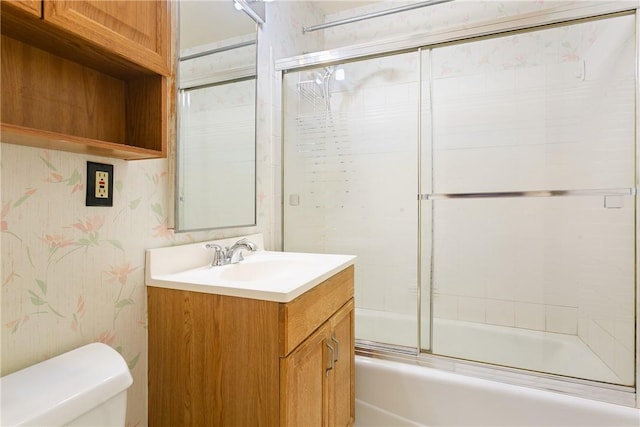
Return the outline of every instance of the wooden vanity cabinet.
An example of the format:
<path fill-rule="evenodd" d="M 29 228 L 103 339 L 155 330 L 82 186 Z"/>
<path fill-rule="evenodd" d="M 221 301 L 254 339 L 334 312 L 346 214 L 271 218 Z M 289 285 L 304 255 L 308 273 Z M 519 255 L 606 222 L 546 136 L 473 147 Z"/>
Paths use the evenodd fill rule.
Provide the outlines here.
<path fill-rule="evenodd" d="M 149 342 L 149 426 L 155 426 L 329 426 L 351 426 L 355 420 L 353 266 L 350 266 L 288 303 L 282 303 L 154 287 L 148 287 Z"/>
<path fill-rule="evenodd" d="M 354 312 L 353 299 L 346 305 L 288 356 L 280 360 L 281 403 L 281 426 L 348 426 L 354 423 L 354 412 L 351 404 L 354 400 L 353 375 L 353 333 L 352 329 Z"/>
<path fill-rule="evenodd" d="M 354 382 L 355 372 L 355 349 L 354 345 L 355 339 L 354 331 L 355 319 L 355 310 L 353 298 L 349 303 L 349 308 L 334 316 L 332 326 L 333 340 L 337 339 L 340 344 L 340 354 L 336 347 L 335 364 L 329 381 L 328 404 L 328 421 L 330 426 L 352 426 L 355 421 L 355 386 Z"/>
<path fill-rule="evenodd" d="M 175 79 L 173 69 L 172 45 L 174 38 L 172 12 L 174 6 L 167 0 L 136 1 L 52 0 L 42 2 L 23 0 L 17 2 L 2 0 L 1 5 L 2 99 L 0 125 L 0 142 L 127 159 L 137 159 L 166 157 L 168 136 L 173 135 Z"/>

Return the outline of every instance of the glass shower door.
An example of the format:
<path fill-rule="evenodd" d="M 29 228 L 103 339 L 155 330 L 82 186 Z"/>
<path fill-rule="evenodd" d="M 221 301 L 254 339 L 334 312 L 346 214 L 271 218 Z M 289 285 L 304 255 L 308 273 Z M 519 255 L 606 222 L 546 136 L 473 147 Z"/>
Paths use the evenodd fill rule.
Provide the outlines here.
<path fill-rule="evenodd" d="M 621 16 L 447 46 L 432 50 L 431 67 L 433 134 L 433 192 L 429 198 L 433 215 L 433 288 L 432 353 L 459 358 L 623 385 L 634 385 L 635 217 L 635 16 Z"/>
<path fill-rule="evenodd" d="M 356 339 L 417 349 L 436 355 L 627 386 L 635 383 L 636 171 L 635 88 L 636 46 L 636 17 L 622 15 L 445 45 L 419 51 L 285 73 L 283 79 L 283 243 L 286 251 L 356 254 Z"/>
<path fill-rule="evenodd" d="M 358 256 L 356 267 L 356 339 L 417 348 L 418 332 L 417 309 L 418 305 L 417 263 L 418 251 L 418 111 L 419 94 L 418 53 L 414 52 L 288 73 L 283 78 L 284 108 L 284 208 L 284 250 L 289 251 L 354 254 Z"/>

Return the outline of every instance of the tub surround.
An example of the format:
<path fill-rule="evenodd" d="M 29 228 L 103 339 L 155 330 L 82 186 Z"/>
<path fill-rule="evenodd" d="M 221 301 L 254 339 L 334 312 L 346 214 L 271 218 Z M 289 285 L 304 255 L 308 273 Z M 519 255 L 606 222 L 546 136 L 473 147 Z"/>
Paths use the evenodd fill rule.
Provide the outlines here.
<path fill-rule="evenodd" d="M 580 338 L 574 335 L 560 334 L 495 325 L 433 317 L 433 323 L 435 331 L 430 349 L 434 354 L 462 359 L 487 361 L 491 364 L 505 366 L 509 364 L 515 368 L 552 374 L 566 377 L 585 378 L 604 383 L 619 384 L 621 380 L 602 360 L 598 358 Z M 415 337 L 415 317 L 411 316 L 360 308 L 356 308 L 357 327 L 356 331 L 358 339 L 372 342 L 395 343 L 400 346 L 411 347 Z M 629 406 L 629 399 L 633 400 L 631 388 L 624 388 L 627 392 L 624 399 L 618 399 L 618 394 L 606 400 L 602 394 L 598 400 L 608 401 Z M 573 385 L 568 385 L 570 389 L 575 389 Z"/>

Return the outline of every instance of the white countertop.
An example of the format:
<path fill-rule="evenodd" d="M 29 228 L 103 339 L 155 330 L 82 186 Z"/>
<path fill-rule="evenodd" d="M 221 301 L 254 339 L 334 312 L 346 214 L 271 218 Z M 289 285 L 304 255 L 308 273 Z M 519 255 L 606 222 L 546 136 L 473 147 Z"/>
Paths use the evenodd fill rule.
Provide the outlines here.
<path fill-rule="evenodd" d="M 279 252 L 259 250 L 255 252 L 244 251 L 245 260 L 237 264 L 214 267 L 209 267 L 212 255 L 211 251 L 202 251 L 207 243 L 217 243 L 223 246 L 229 246 L 242 237 L 231 239 L 147 250 L 146 285 L 150 286 L 280 302 L 289 302 L 342 270 L 355 263 L 356 256 L 349 255 Z M 246 237 L 262 246 L 262 238 L 255 235 Z"/>

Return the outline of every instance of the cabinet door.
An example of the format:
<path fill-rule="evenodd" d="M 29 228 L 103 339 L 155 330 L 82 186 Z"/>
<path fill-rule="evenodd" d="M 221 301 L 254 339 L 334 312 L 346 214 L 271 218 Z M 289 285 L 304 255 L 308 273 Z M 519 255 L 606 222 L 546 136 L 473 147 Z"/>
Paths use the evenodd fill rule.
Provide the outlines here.
<path fill-rule="evenodd" d="M 158 73 L 167 75 L 169 70 L 169 57 L 170 51 L 168 42 L 170 33 L 169 6 L 167 0 L 123 1 L 61 0 L 44 1 L 44 18 L 47 22 L 116 53 L 122 57 Z"/>
<path fill-rule="evenodd" d="M 343 427 L 353 425 L 355 417 L 354 360 L 354 306 L 353 299 L 332 317 L 331 322 L 332 329 L 329 341 L 335 349 L 334 369 L 330 379 L 328 395 L 329 399 L 329 426 Z"/>
<path fill-rule="evenodd" d="M 42 9 L 41 0 L 20 0 L 8 1 L 4 0 L 2 3 L 2 9 L 8 8 L 18 9 L 31 15 L 34 15 L 40 18 Z"/>
<path fill-rule="evenodd" d="M 281 359 L 280 380 L 281 412 L 280 425 L 292 427 L 303 426 L 323 426 L 327 425 L 326 413 L 327 409 L 327 380 L 332 372 L 326 370 L 330 365 L 331 353 L 326 345 L 329 334 L 329 326 L 328 322 L 308 338 L 288 356 Z"/>

